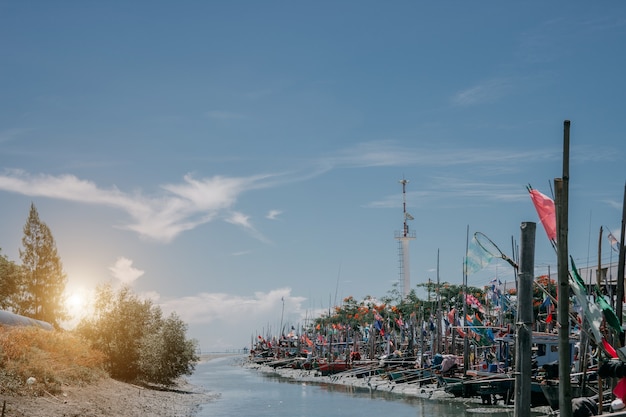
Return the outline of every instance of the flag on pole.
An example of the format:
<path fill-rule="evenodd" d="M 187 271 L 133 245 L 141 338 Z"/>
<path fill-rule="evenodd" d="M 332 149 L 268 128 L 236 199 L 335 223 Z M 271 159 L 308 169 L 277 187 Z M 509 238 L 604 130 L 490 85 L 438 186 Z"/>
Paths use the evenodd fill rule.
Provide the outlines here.
<path fill-rule="evenodd" d="M 622 331 L 621 325 L 617 316 L 612 307 L 607 302 L 602 294 L 598 293 L 596 296 L 596 302 L 602 310 L 605 319 L 608 324 L 620 335 Z"/>
<path fill-rule="evenodd" d="M 572 268 L 572 274 L 570 274 L 570 286 L 574 292 L 582 308 L 583 308 L 584 316 L 587 320 L 594 339 L 597 344 L 602 346 L 604 350 L 611 358 L 618 358 L 617 352 L 603 336 L 600 331 L 603 318 L 603 312 L 597 304 L 588 300 L 584 282 L 578 273 L 573 259 L 570 255 L 570 260 Z"/>
<path fill-rule="evenodd" d="M 619 252 L 619 246 L 618 241 L 610 231 L 609 232 L 607 237 L 610 243 L 612 251 Z"/>
<path fill-rule="evenodd" d="M 570 256 L 572 270 L 572 274 L 570 274 L 570 287 L 574 293 L 579 304 L 582 309 L 584 318 L 588 321 L 594 340 L 597 344 L 601 344 L 603 337 L 600 331 L 603 317 L 600 309 L 597 304 L 589 302 L 584 282 L 579 275 L 572 257 Z"/>
<path fill-rule="evenodd" d="M 494 257 L 486 251 L 480 247 L 477 241 L 475 235 L 471 241 L 468 247 L 467 255 L 465 261 L 465 269 L 466 275 L 470 275 L 479 271 L 485 268 L 491 261 Z"/>
<path fill-rule="evenodd" d="M 538 191 L 533 189 L 528 185 L 528 189 L 532 201 L 538 214 L 540 220 L 550 241 L 556 241 L 556 213 L 554 201 L 552 199 Z"/>

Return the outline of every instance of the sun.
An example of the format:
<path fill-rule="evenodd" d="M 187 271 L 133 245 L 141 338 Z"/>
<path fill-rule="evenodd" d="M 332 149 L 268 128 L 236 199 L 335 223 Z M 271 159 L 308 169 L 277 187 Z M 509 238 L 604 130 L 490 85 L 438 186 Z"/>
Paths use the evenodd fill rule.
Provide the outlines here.
<path fill-rule="evenodd" d="M 69 327 L 73 327 L 85 317 L 88 315 L 90 294 L 88 292 L 82 289 L 75 289 L 67 292 L 64 301 L 64 306 L 68 316 L 68 320 L 66 324 Z"/>
<path fill-rule="evenodd" d="M 72 294 L 68 296 L 65 303 L 68 310 L 69 311 L 79 311 L 85 304 L 85 300 L 84 296 L 78 293 L 72 293 Z"/>

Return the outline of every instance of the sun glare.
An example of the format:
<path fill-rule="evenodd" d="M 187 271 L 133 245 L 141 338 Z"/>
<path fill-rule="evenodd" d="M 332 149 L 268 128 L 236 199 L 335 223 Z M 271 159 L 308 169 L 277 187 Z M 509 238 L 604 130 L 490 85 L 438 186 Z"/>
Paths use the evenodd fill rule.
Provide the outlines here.
<path fill-rule="evenodd" d="M 84 298 L 81 294 L 75 293 L 73 293 L 67 298 L 66 303 L 66 307 L 71 311 L 78 311 L 84 306 L 85 302 Z"/>
<path fill-rule="evenodd" d="M 88 292 L 82 289 L 76 289 L 68 292 L 64 301 L 65 308 L 69 316 L 69 318 L 64 327 L 74 327 L 82 319 L 87 316 L 89 308 L 89 302 L 90 296 Z"/>

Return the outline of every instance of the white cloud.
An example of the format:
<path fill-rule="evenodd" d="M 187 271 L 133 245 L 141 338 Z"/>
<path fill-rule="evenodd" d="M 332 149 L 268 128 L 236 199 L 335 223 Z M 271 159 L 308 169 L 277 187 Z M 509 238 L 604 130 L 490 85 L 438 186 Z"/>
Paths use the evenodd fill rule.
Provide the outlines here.
<path fill-rule="evenodd" d="M 167 242 L 173 239 L 181 233 L 213 220 L 236 203 L 238 196 L 247 190 L 268 186 L 263 182 L 271 176 L 238 177 L 227 177 L 217 176 L 198 180 L 187 174 L 183 183 L 162 185 L 161 189 L 166 191 L 156 196 L 146 196 L 139 193 L 127 194 L 114 187 L 106 189 L 100 188 L 93 182 L 80 179 L 72 175 L 53 176 L 49 175 L 31 175 L 19 170 L 12 170 L 0 176 L 0 190 L 8 191 L 30 196 L 38 196 L 112 207 L 124 211 L 134 220 L 120 228 L 134 231 L 144 237 L 159 241 Z M 238 224 L 245 225 L 240 217 Z"/>
<path fill-rule="evenodd" d="M 242 227 L 245 230 L 249 233 L 255 238 L 265 243 L 269 243 L 271 242 L 253 226 L 250 221 L 250 217 L 242 213 L 238 212 L 233 212 L 226 220 L 228 223 Z"/>
<path fill-rule="evenodd" d="M 510 93 L 514 88 L 514 84 L 513 80 L 505 78 L 499 78 L 495 79 L 489 80 L 459 92 L 452 98 L 453 105 L 466 106 L 485 103 L 491 103 Z"/>
<path fill-rule="evenodd" d="M 124 285 L 132 285 L 134 282 L 136 280 L 144 274 L 144 271 L 133 267 L 133 261 L 127 258 L 123 257 L 119 257 L 116 261 L 114 265 L 109 268 L 112 273 L 113 277 L 120 281 Z"/>
<path fill-rule="evenodd" d="M 282 320 L 283 327 L 290 326 L 297 326 L 304 323 L 307 313 L 303 307 L 306 298 L 291 296 L 291 288 L 279 288 L 266 292 L 257 292 L 250 296 L 246 296 L 222 293 L 201 293 L 196 295 L 166 300 L 159 304 L 166 316 L 174 312 L 185 322 L 189 324 L 191 331 L 188 336 L 198 339 L 202 348 L 211 350 L 229 348 L 240 348 L 249 344 L 250 336 L 260 334 L 264 330 L 269 331 L 268 324 L 276 334 Z M 222 340 L 229 340 L 230 346 L 223 346 Z M 312 316 L 310 310 L 307 316 Z"/>
<path fill-rule="evenodd" d="M 267 219 L 274 220 L 278 218 L 278 216 L 282 214 L 283 212 L 279 210 L 270 210 L 266 216 Z"/>
<path fill-rule="evenodd" d="M 227 222 L 236 225 L 242 226 L 242 227 L 251 229 L 253 228 L 250 223 L 249 220 L 249 216 L 242 214 L 244 213 L 237 212 L 233 212 L 230 217 L 226 219 Z"/>
<path fill-rule="evenodd" d="M 497 175 L 501 175 L 503 168 L 508 170 L 524 166 L 528 160 L 548 160 L 559 157 L 559 150 L 502 151 L 491 149 L 440 149 L 403 147 L 392 141 L 365 142 L 330 156 L 312 161 L 308 168 L 302 168 L 299 173 L 266 174 L 246 177 L 236 177 L 216 176 L 204 178 L 196 178 L 190 174 L 184 176 L 181 182 L 161 185 L 156 193 L 149 195 L 141 191 L 125 192 L 115 187 L 102 188 L 93 182 L 69 174 L 56 176 L 43 174 L 33 175 L 20 170 L 6 170 L 4 174 L 0 174 L 0 190 L 31 196 L 37 196 L 110 207 L 120 210 L 128 215 L 130 219 L 115 227 L 135 232 L 142 237 L 167 243 L 182 233 L 217 219 L 221 219 L 241 227 L 255 238 L 267 244 L 271 241 L 254 227 L 249 215 L 233 210 L 240 196 L 248 191 L 276 187 L 291 183 L 305 181 L 338 168 L 353 168 L 420 165 L 424 166 L 445 167 L 459 165 L 474 165 L 497 170 Z M 275 220 L 283 212 L 272 209 L 266 217 Z"/>

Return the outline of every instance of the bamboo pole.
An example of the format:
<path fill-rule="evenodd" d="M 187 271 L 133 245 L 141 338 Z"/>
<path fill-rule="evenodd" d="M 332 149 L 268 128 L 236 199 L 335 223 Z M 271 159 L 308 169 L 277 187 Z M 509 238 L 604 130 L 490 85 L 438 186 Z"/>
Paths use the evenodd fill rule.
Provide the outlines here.
<path fill-rule="evenodd" d="M 623 311 L 624 287 L 624 282 L 626 254 L 625 240 L 626 228 L 626 184 L 624 190 L 622 217 L 621 222 L 621 230 L 618 265 L 617 276 L 616 313 L 621 325 L 623 322 L 623 317 L 622 319 Z M 620 346 L 625 346 L 624 335 L 624 331 L 621 334 Z"/>
<path fill-rule="evenodd" d="M 600 227 L 598 242 L 598 247 L 597 272 L 596 276 L 597 284 L 597 288 L 600 289 L 601 287 L 601 259 L 602 237 L 602 227 Z M 599 401 L 598 414 L 601 415 L 603 410 L 603 401 L 604 397 L 603 392 L 603 381 L 599 373 L 597 377 L 598 381 L 598 389 Z M 602 363 L 602 350 L 598 349 L 598 363 Z M 583 389 L 587 385 L 583 383 Z M 599 295 L 602 296 L 602 294 Z"/>
<path fill-rule="evenodd" d="M 558 297 L 561 302 L 558 303 L 559 333 L 559 372 L 559 403 L 561 417 L 572 417 L 572 399 L 570 375 L 571 371 L 568 365 L 570 361 L 569 338 L 569 301 L 569 289 L 568 244 L 568 199 L 569 177 L 569 143 L 570 121 L 565 119 L 564 124 L 563 163 L 563 177 L 555 179 L 556 203 L 557 238 Z"/>
<path fill-rule="evenodd" d="M 466 300 L 467 294 L 467 282 L 468 278 L 466 264 L 467 266 L 467 255 L 469 248 L 469 226 L 468 224 L 466 234 L 466 256 L 464 260 L 463 275 L 463 310 L 462 308 L 463 316 L 463 320 L 464 326 L 463 330 L 465 334 L 463 340 L 464 346 L 463 353 L 464 351 L 463 360 L 463 377 L 465 378 L 467 375 L 467 371 L 469 367 L 469 344 L 467 322 L 467 304 Z M 467 393 L 465 384 L 463 387 L 463 395 L 465 398 Z"/>
<path fill-rule="evenodd" d="M 515 417 L 525 417 L 530 415 L 531 401 L 531 382 L 530 377 L 532 369 L 531 347 L 532 339 L 533 306 L 532 289 L 534 278 L 534 261 L 536 224 L 532 222 L 526 222 L 521 224 L 521 253 L 518 292 L 518 321 L 516 327 L 516 361 L 515 384 Z"/>
<path fill-rule="evenodd" d="M 442 316 L 441 303 L 440 286 L 439 263 L 439 248 L 437 254 L 437 285 L 436 289 L 437 307 L 437 311 L 436 315 L 437 325 L 436 324 L 437 333 L 436 344 L 437 342 L 436 353 L 443 353 L 442 344 Z"/>

